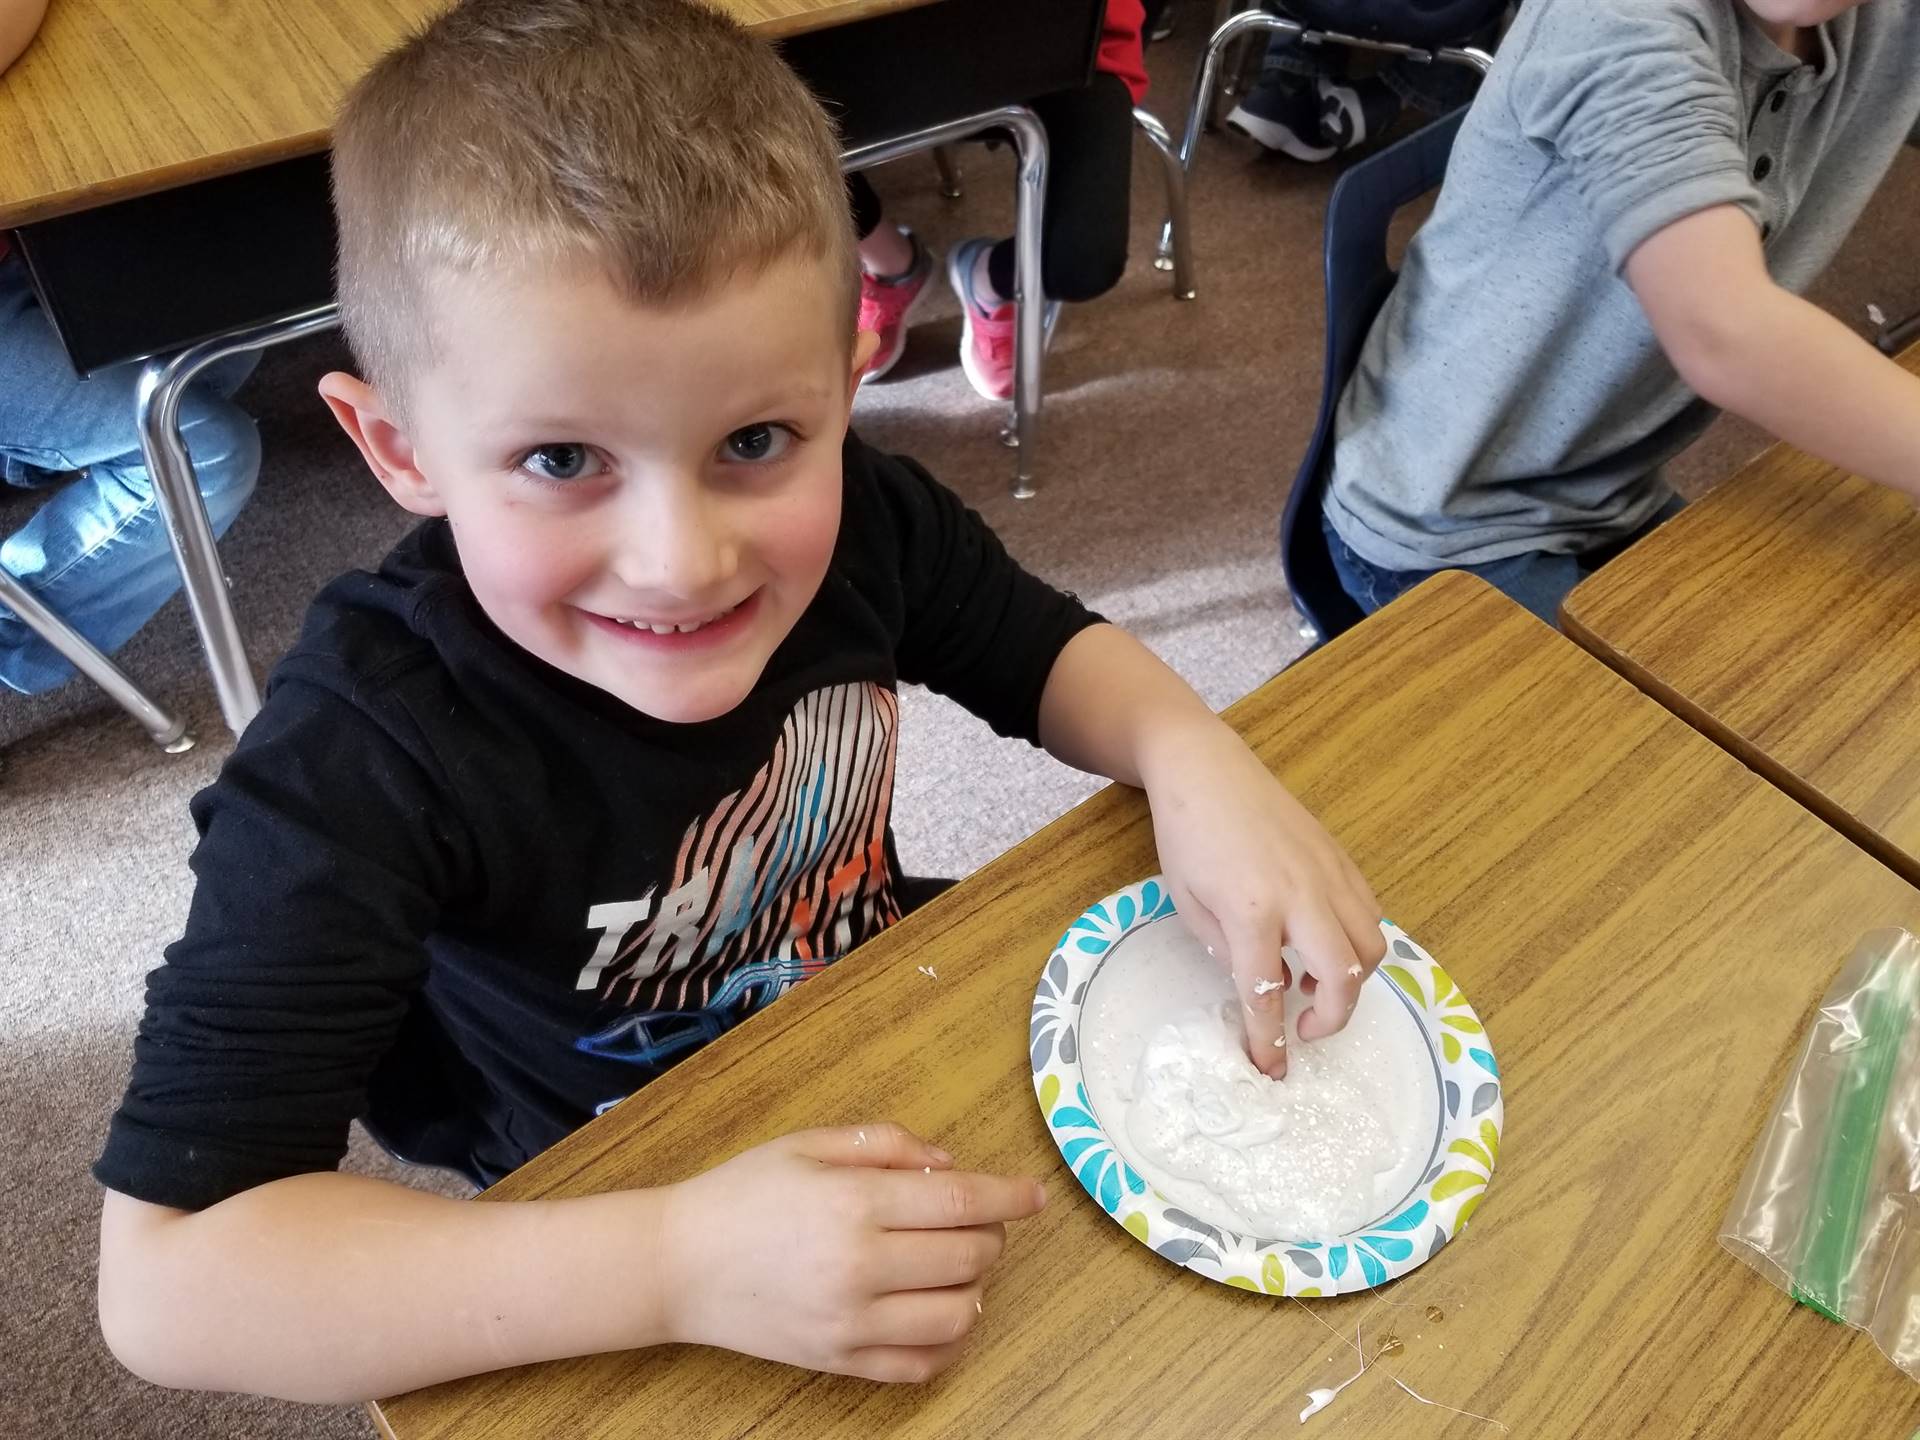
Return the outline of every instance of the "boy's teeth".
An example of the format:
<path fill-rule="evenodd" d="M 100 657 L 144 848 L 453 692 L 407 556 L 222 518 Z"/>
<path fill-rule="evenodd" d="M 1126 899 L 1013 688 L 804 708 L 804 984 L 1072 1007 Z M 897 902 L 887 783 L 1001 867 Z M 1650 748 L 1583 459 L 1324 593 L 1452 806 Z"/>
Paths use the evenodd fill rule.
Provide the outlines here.
<path fill-rule="evenodd" d="M 635 619 L 617 620 L 617 622 L 634 628 L 647 630 L 658 635 L 666 635 L 691 633 L 729 615 L 736 606 L 700 621 L 674 625 L 656 624 Z"/>

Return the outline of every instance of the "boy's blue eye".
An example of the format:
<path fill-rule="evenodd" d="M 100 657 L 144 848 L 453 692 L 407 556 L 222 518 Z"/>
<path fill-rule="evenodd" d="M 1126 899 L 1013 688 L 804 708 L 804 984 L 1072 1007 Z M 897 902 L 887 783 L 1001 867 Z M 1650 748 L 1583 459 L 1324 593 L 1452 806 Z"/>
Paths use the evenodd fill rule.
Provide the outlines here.
<path fill-rule="evenodd" d="M 520 463 L 521 468 L 528 470 L 536 478 L 555 481 L 575 480 L 589 473 L 595 462 L 593 454 L 587 446 L 572 441 L 538 446 L 529 452 Z"/>
<path fill-rule="evenodd" d="M 795 438 L 793 433 L 787 426 L 772 422 L 763 422 L 743 427 L 731 433 L 725 442 L 724 448 L 728 459 L 745 463 L 764 463 L 778 458 L 785 453 Z"/>

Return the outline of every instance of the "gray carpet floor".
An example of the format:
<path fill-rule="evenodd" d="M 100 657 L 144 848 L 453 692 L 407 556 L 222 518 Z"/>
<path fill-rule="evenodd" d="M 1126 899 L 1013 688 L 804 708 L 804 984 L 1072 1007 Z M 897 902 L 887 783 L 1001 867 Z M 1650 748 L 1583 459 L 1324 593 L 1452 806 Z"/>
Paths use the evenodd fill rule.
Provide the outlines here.
<path fill-rule="evenodd" d="M 1319 227 L 1337 167 L 1306 168 L 1257 154 L 1247 142 L 1223 135 L 1204 142 L 1193 187 L 1201 297 L 1176 305 L 1164 276 L 1146 264 L 1162 204 L 1145 146 L 1135 158 L 1134 268 L 1114 294 L 1067 313 L 1048 367 L 1041 495 L 1020 503 L 1009 498 L 1010 456 L 995 442 L 1001 416 L 970 391 L 956 364 L 957 315 L 950 302 L 932 307 L 895 374 L 861 395 L 855 421 L 869 440 L 917 456 L 986 515 L 1025 563 L 1132 629 L 1220 706 L 1280 671 L 1300 646 L 1274 551 L 1277 518 L 1318 402 L 1320 339 Z M 0 1434 L 120 1437 L 368 1437 L 361 1412 L 158 1391 L 122 1374 L 97 1338 L 92 1303 L 98 1195 L 86 1171 L 124 1079 L 145 976 L 180 927 L 189 899 L 187 798 L 212 779 L 230 746 L 204 683 L 185 610 L 176 600 L 124 653 L 129 670 L 191 718 L 202 742 L 187 756 L 167 757 L 85 686 L 0 702 L 0 832 L 8 859 L 0 896 L 0 1132 L 12 1137 L 0 1174 L 5 1300 L 0 1306 Z M 336 342 L 321 340 L 270 355 L 242 395 L 261 423 L 266 457 L 260 491 L 224 545 L 246 638 L 262 670 L 286 646 L 313 591 L 340 570 L 373 564 L 409 524 L 382 496 L 313 394 L 319 375 L 346 362 Z M 1093 784 L 924 695 L 907 696 L 896 815 L 902 858 L 915 873 L 963 874 L 1091 792 Z M 1815 298 L 1859 325 L 1871 300 L 1900 315 L 1920 307 L 1911 219 L 1920 212 L 1920 157 L 1908 154 Z M 1012 221 L 1009 161 L 970 151 L 963 201 L 940 199 L 931 162 L 906 160 L 875 175 L 892 213 L 942 248 L 973 233 L 1006 233 Z M 1176 38 L 1151 50 L 1155 110 L 1178 123 L 1207 6 L 1186 4 Z M 1760 447 L 1761 435 L 1724 421 L 1680 463 L 1681 486 L 1696 494 Z M 20 500 L 0 501 L 0 526 L 16 525 L 27 511 Z M 349 1164 L 388 1173 L 363 1141 Z"/>

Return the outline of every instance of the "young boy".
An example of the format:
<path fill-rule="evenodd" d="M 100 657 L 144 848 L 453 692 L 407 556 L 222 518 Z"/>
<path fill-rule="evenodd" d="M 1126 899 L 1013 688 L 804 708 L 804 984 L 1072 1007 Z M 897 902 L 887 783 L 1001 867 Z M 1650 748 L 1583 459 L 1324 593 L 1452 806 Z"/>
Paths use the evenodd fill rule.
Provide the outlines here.
<path fill-rule="evenodd" d="M 1381 951 L 1376 902 L 1346 856 L 1194 694 L 1136 643 L 1018 569 L 981 521 L 913 464 L 874 453 L 847 432 L 847 412 L 874 337 L 854 334 L 858 269 L 833 136 L 820 109 L 768 49 L 688 0 L 469 0 L 377 66 L 347 103 L 334 137 L 342 305 L 366 378 L 329 374 L 321 392 L 393 499 L 428 520 L 373 574 L 351 574 L 324 592 L 220 781 L 196 800 L 198 887 L 186 933 L 153 976 L 130 1085 L 102 1157 L 101 1325 L 127 1366 L 161 1383 L 343 1402 L 533 1360 L 672 1341 L 701 1343 L 877 1379 L 925 1379 L 959 1353 L 1006 1223 L 1043 1203 L 1035 1180 L 964 1173 L 926 1141 L 884 1125 L 789 1135 L 676 1186 L 558 1201 L 473 1206 L 333 1170 L 361 1113 L 405 1154 L 450 1156 L 482 1181 L 504 1173 L 898 917 L 906 902 L 888 831 L 897 680 L 924 682 L 1070 761 L 1146 787 L 1183 915 L 1233 967 L 1261 1068 L 1278 1074 L 1283 936 L 1317 985 L 1303 1035 L 1337 1030 Z"/>
<path fill-rule="evenodd" d="M 1324 526 L 1344 588 L 1369 612 L 1443 567 L 1474 570 L 1550 622 L 1574 583 L 1679 508 L 1660 471 L 1724 407 L 1851 472 L 1920 495 L 1920 383 L 1799 295 L 1830 261 L 1920 117 L 1920 5 L 1913 0 L 1528 0 L 1461 131 L 1436 211 L 1418 235 L 1342 400 Z"/>

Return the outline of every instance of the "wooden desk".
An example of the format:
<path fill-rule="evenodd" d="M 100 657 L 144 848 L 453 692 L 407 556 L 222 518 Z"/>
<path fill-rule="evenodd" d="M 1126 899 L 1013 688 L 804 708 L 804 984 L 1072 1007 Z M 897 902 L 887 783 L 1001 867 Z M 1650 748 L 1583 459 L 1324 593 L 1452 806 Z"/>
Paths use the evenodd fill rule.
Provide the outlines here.
<path fill-rule="evenodd" d="M 1920 1421 L 1920 1392 L 1864 1338 L 1797 1307 L 1715 1246 L 1719 1222 L 1818 995 L 1864 930 L 1920 922 L 1920 894 L 1575 647 L 1479 582 L 1456 573 L 1432 581 L 1235 706 L 1230 720 L 1346 841 L 1390 909 L 1453 973 L 1489 1024 L 1509 1102 L 1501 1167 L 1468 1232 L 1384 1296 L 1304 1304 L 1246 1295 L 1169 1266 L 1125 1235 L 1082 1193 L 1053 1148 L 1033 1100 L 1026 1044 L 1031 993 L 1053 940 L 1086 903 L 1155 868 L 1147 811 L 1137 792 L 1107 790 L 496 1187 L 494 1199 L 573 1194 L 672 1180 L 797 1126 L 896 1118 L 978 1167 L 1044 1176 L 1053 1203 L 1013 1232 L 968 1356 L 929 1387 L 885 1388 L 698 1349 L 612 1355 L 479 1377 L 382 1402 L 376 1414 L 396 1437 L 631 1436 L 1267 1437 L 1297 1433 L 1306 1390 L 1352 1373 L 1315 1315 L 1344 1330 L 1393 1328 L 1407 1348 L 1387 1365 L 1432 1399 L 1497 1417 L 1518 1437 L 1906 1437 Z M 1412 1401 L 1376 1372 L 1349 1388 L 1305 1435 L 1482 1437 L 1499 1432 Z M 1431 1302 L 1449 1307 L 1438 1327 L 1421 1315 Z"/>
<path fill-rule="evenodd" d="M 1573 591 L 1562 612 L 1566 632 L 1641 688 L 1905 876 L 1920 884 L 1920 514 L 1908 500 L 1779 444 Z M 1900 363 L 1920 374 L 1920 347 L 1904 354 Z"/>
<path fill-rule="evenodd" d="M 46 310 L 76 370 L 84 373 L 137 356 L 172 353 L 200 340 L 302 313 L 331 301 L 334 237 L 324 149 L 333 111 L 349 84 L 392 42 L 439 9 L 446 0 L 343 0 L 301 5 L 259 0 L 57 0 L 35 45 L 0 80 L 0 228 L 14 227 Z M 835 115 L 843 145 L 854 149 L 1085 82 L 1101 26 L 1096 0 L 714 0 L 780 41 L 781 53 Z"/>
<path fill-rule="evenodd" d="M 35 43 L 0 80 L 0 229 L 323 150 L 337 104 L 351 84 L 386 50 L 447 6 L 448 0 L 337 0 L 316 4 L 247 0 L 56 0 Z M 930 0 L 709 0 L 767 38 L 789 36 L 924 4 Z"/>

